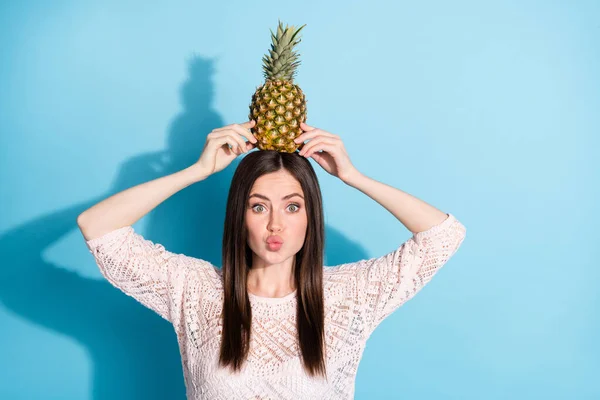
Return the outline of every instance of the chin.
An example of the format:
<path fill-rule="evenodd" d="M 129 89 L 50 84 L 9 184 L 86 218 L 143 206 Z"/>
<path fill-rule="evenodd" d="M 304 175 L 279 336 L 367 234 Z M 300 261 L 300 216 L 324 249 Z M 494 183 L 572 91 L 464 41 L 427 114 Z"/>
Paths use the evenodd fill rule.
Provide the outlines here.
<path fill-rule="evenodd" d="M 293 256 L 294 255 L 286 251 L 277 251 L 275 252 L 267 250 L 262 253 L 262 254 L 264 258 L 269 260 L 278 259 L 282 260 L 285 259 L 289 258 Z"/>

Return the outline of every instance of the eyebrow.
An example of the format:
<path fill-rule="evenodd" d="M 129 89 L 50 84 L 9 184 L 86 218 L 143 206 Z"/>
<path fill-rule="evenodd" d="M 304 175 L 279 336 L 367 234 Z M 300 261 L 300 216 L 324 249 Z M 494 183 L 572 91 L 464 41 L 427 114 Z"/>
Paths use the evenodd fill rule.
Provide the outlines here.
<path fill-rule="evenodd" d="M 251 195 L 250 194 L 249 198 L 256 197 L 263 199 L 267 201 L 270 201 L 270 199 L 262 194 L 255 193 Z M 288 195 L 287 195 L 282 198 L 282 200 L 286 200 L 295 196 L 297 196 L 303 199 L 304 201 L 304 197 L 298 193 L 292 193 Z"/>

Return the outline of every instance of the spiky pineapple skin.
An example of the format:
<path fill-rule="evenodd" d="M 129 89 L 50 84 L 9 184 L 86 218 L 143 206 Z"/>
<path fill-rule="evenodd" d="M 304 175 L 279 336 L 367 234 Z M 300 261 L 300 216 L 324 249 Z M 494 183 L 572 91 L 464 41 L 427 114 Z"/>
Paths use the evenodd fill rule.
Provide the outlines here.
<path fill-rule="evenodd" d="M 258 87 L 251 100 L 249 118 L 256 121 L 256 125 L 251 130 L 257 140 L 257 147 L 261 150 L 272 150 L 290 153 L 294 152 L 303 144 L 296 144 L 293 140 L 303 132 L 300 126 L 301 122 L 306 122 L 307 118 L 305 95 L 299 86 L 289 81 L 283 80 L 267 80 L 262 86 Z"/>

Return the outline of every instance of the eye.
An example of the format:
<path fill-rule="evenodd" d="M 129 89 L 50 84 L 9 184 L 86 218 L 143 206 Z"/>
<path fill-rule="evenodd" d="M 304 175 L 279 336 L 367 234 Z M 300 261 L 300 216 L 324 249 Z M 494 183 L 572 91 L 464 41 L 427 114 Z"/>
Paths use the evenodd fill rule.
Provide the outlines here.
<path fill-rule="evenodd" d="M 258 211 L 258 208 L 264 209 L 264 206 L 261 204 L 255 204 L 251 206 L 251 208 L 252 210 L 258 213 L 262 213 L 262 211 Z M 289 210 L 289 207 L 295 207 L 295 210 L 292 211 L 292 213 L 296 213 L 299 211 L 300 207 L 300 205 L 295 203 L 293 203 L 289 205 L 288 208 Z"/>

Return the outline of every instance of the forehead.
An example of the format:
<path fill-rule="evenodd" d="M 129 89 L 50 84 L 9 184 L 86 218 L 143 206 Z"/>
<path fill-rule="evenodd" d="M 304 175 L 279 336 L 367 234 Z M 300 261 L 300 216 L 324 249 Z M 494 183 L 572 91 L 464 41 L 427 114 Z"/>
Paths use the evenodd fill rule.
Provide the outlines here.
<path fill-rule="evenodd" d="M 250 194 L 258 193 L 266 195 L 270 198 L 269 194 L 277 195 L 282 194 L 282 197 L 292 192 L 296 192 L 304 195 L 300 183 L 295 178 L 295 177 L 285 170 L 281 170 L 276 172 L 263 175 L 256 180 L 250 192 Z"/>

